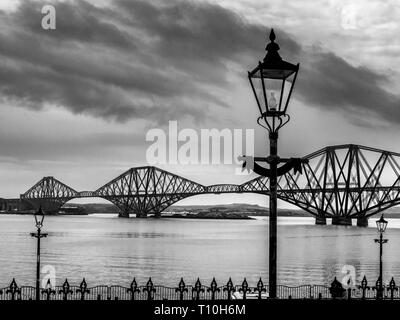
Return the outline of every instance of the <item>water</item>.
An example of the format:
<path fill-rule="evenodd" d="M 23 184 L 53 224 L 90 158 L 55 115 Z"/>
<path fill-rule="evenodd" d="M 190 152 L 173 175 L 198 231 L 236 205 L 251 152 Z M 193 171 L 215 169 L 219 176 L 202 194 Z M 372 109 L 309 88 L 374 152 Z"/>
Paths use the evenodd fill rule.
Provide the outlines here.
<path fill-rule="evenodd" d="M 89 216 L 47 216 L 43 230 L 50 235 L 42 240 L 42 266 L 51 265 L 55 267 L 57 284 L 61 284 L 67 276 L 71 284 L 76 284 L 85 277 L 89 286 L 100 284 L 118 284 L 128 286 L 134 276 L 141 285 L 151 276 L 154 283 L 176 286 L 181 276 L 188 283 L 194 282 L 198 277 L 207 285 L 214 276 L 220 285 L 225 284 L 230 276 L 235 283 L 240 283 L 246 277 L 250 285 L 254 285 L 260 276 L 266 284 L 268 280 L 268 221 L 265 217 L 254 220 L 202 220 L 180 219 L 122 219 L 112 215 L 93 215 Z M 341 272 L 344 265 L 354 265 L 357 278 L 364 274 L 371 280 L 376 280 L 378 271 L 378 245 L 372 240 L 377 237 L 375 222 L 371 220 L 369 228 L 333 226 L 315 226 L 313 218 L 280 217 L 278 221 L 278 283 L 289 285 L 312 284 L 330 284 L 335 276 L 344 277 Z M 34 285 L 35 269 L 36 239 L 30 237 L 29 233 L 35 231 L 33 216 L 0 215 L 0 286 L 5 287 L 15 276 L 19 285 Z M 400 220 L 388 219 L 389 225 L 385 235 L 390 241 L 384 247 L 384 279 L 389 280 L 392 276 L 400 280 L 400 256 L 397 251 L 400 241 Z"/>

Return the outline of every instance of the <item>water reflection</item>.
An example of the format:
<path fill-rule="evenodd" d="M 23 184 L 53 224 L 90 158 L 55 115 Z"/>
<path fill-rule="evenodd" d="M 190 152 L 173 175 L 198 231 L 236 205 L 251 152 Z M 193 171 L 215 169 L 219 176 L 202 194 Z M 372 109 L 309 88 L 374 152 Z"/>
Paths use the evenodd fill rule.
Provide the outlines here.
<path fill-rule="evenodd" d="M 59 285 L 66 277 L 72 282 L 79 282 L 84 276 L 89 284 L 129 284 L 133 277 L 143 283 L 150 275 L 154 282 L 175 285 L 182 276 L 188 282 L 194 282 L 198 276 L 202 282 L 209 283 L 214 276 L 220 284 L 225 283 L 231 276 L 233 281 L 239 283 L 246 277 L 254 285 L 261 275 L 266 284 L 268 280 L 268 220 L 264 218 L 243 221 L 227 220 L 143 219 L 121 219 L 107 215 L 75 216 L 46 217 L 44 229 L 50 236 L 43 241 L 42 264 L 54 265 Z M 278 283 L 288 285 L 311 284 L 329 284 L 335 276 L 343 277 L 342 269 L 345 264 L 355 266 L 357 279 L 365 274 L 374 283 L 378 272 L 378 247 L 373 240 L 377 235 L 374 221 L 370 222 L 370 228 L 327 226 L 316 226 L 312 218 L 279 217 L 278 260 Z M 20 284 L 34 284 L 35 270 L 35 243 L 28 234 L 34 229 L 33 217 L 1 215 L 0 220 L 0 286 L 6 286 L 14 276 Z M 396 248 L 400 238 L 400 220 L 389 219 L 389 226 L 385 235 L 390 239 L 384 250 L 384 278 L 388 281 L 393 275 L 400 280 L 400 259 Z"/>

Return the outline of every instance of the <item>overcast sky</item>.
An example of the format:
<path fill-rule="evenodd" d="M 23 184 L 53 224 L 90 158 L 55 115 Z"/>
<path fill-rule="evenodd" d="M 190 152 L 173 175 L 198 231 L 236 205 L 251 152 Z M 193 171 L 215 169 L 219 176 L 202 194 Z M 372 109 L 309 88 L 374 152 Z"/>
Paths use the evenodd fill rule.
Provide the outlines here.
<path fill-rule="evenodd" d="M 292 120 L 280 133 L 279 152 L 281 156 L 302 156 L 331 144 L 354 143 L 400 152 L 400 30 L 399 25 L 400 7 L 397 1 L 341 1 L 337 0 L 309 1 L 250 0 L 202 1 L 173 0 L 163 1 L 128 0 L 98 1 L 0 1 L 0 197 L 17 197 L 42 177 L 51 175 L 78 190 L 94 190 L 129 168 L 146 164 L 146 151 L 150 144 L 145 141 L 146 132 L 154 127 L 168 130 L 168 120 L 177 120 L 179 128 L 205 129 L 210 128 L 255 129 L 257 155 L 264 155 L 268 149 L 267 133 L 256 125 L 257 109 L 246 74 L 263 58 L 270 28 L 275 28 L 282 58 L 301 65 L 296 87 L 289 109 Z M 252 177 L 234 175 L 234 165 L 167 165 L 163 168 L 204 184 L 227 183 L 241 183 Z M 250 202 L 266 204 L 267 198 L 260 196 L 219 195 L 193 198 L 181 203 L 228 202 Z M 53 4 L 56 9 L 56 30 L 43 30 L 41 8 L 46 4 Z"/>

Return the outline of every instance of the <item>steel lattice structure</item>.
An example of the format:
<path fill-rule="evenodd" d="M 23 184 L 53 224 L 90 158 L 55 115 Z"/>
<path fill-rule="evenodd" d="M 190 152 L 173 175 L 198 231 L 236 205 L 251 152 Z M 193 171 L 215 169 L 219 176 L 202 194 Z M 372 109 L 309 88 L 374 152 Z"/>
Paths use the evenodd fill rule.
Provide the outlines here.
<path fill-rule="evenodd" d="M 51 176 L 43 178 L 23 194 L 20 195 L 21 201 L 35 208 L 42 206 L 44 210 L 49 211 L 56 211 L 66 202 L 74 198 L 79 197 L 79 193 L 75 190 L 68 186 Z"/>
<path fill-rule="evenodd" d="M 295 205 L 315 216 L 322 221 L 327 218 L 332 218 L 344 224 L 348 223 L 350 218 L 357 218 L 361 221 L 377 213 L 400 203 L 400 154 L 356 145 L 349 144 L 327 147 L 304 157 L 309 162 L 302 164 L 303 174 L 290 172 L 278 178 L 278 197 L 283 200 Z M 230 184 L 221 184 L 206 186 L 155 167 L 146 166 L 130 169 L 95 191 L 85 191 L 79 192 L 64 184 L 52 177 L 46 177 L 41 180 L 21 196 L 21 200 L 27 201 L 36 207 L 41 204 L 48 208 L 55 208 L 74 198 L 85 197 L 102 197 L 114 203 L 121 210 L 121 216 L 127 216 L 131 213 L 135 213 L 138 217 L 150 214 L 159 215 L 165 209 L 174 203 L 190 196 L 209 193 L 253 193 L 268 194 L 268 178 L 260 177 L 251 180 L 240 185 Z"/>
<path fill-rule="evenodd" d="M 203 193 L 206 190 L 204 186 L 193 181 L 189 180 L 155 167 L 141 167 L 137 168 L 132 168 L 95 191 L 98 196 L 106 199 L 114 203 L 121 211 L 121 216 L 129 216 L 129 213 L 135 213 L 137 217 L 145 216 L 150 213 L 160 215 L 162 211 L 174 203 L 187 197 Z"/>

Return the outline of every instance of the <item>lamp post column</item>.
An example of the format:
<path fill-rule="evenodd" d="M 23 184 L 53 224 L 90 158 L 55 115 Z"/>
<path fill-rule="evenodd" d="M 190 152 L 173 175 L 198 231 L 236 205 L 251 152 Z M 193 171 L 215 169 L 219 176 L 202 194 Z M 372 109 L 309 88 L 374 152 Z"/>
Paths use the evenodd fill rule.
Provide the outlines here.
<path fill-rule="evenodd" d="M 379 273 L 379 280 L 380 278 L 379 287 L 379 299 L 382 299 L 383 297 L 383 270 L 382 272 L 383 266 L 382 260 L 383 242 L 383 233 L 380 233 L 379 243 L 380 245 L 380 256 Z"/>
<path fill-rule="evenodd" d="M 40 300 L 40 244 L 41 232 L 40 228 L 38 228 L 37 235 L 37 256 L 36 275 L 36 300 Z"/>
<path fill-rule="evenodd" d="M 36 265 L 36 300 L 40 300 L 40 254 L 41 256 L 40 245 L 41 247 L 40 239 L 44 237 L 47 237 L 48 234 L 46 233 L 42 233 L 40 227 L 37 227 L 37 232 L 35 233 L 31 233 L 31 236 L 37 238 L 37 246 Z"/>
<path fill-rule="evenodd" d="M 269 298 L 276 298 L 277 284 L 277 165 L 278 161 L 277 156 L 277 150 L 278 132 L 269 132 L 270 146 L 270 173 L 271 171 L 270 184 L 269 209 L 270 210 L 269 219 Z"/>

